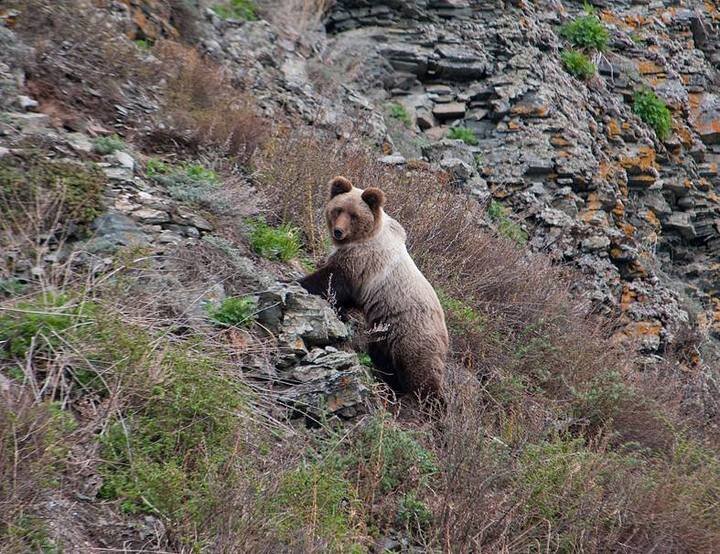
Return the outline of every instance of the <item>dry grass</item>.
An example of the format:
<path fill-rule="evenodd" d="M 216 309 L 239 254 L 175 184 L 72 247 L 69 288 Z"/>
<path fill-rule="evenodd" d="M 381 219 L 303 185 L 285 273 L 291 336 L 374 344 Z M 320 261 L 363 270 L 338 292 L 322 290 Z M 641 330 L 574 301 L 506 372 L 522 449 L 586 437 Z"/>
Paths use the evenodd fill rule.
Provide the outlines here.
<path fill-rule="evenodd" d="M 203 58 L 196 50 L 171 42 L 161 42 L 155 50 L 167 75 L 167 84 L 162 107 L 158 117 L 161 125 L 151 136 L 149 140 L 169 143 L 175 147 L 179 144 L 195 149 L 212 148 L 244 165 L 252 156 L 269 132 L 268 122 L 260 116 L 250 96 L 235 88 L 224 70 L 209 60 Z"/>
<path fill-rule="evenodd" d="M 35 55 L 26 70 L 31 91 L 41 102 L 41 108 L 62 118 L 72 119 L 74 113 L 81 113 L 111 123 L 120 115 L 115 107 L 117 103 L 127 105 L 129 99 L 141 98 L 153 81 L 154 69 L 134 44 L 115 29 L 107 13 L 86 0 L 72 0 L 61 2 L 42 0 L 28 0 L 19 3 L 20 15 L 17 21 L 17 31 L 35 47 Z"/>
<path fill-rule="evenodd" d="M 326 182 L 340 173 L 361 187 L 378 186 L 387 193 L 386 210 L 408 230 L 408 246 L 416 262 L 436 288 L 440 290 L 451 333 L 455 362 L 470 370 L 478 378 L 475 386 L 462 386 L 451 391 L 447 412 L 432 427 L 436 436 L 435 450 L 441 469 L 434 494 L 423 498 L 434 507 L 435 520 L 426 540 L 448 552 L 493 551 L 525 551 L 540 547 L 554 551 L 621 551 L 657 549 L 672 551 L 712 550 L 720 539 L 720 528 L 705 521 L 706 514 L 719 515 L 715 500 L 717 450 L 690 437 L 704 431 L 679 407 L 688 376 L 658 371 L 636 372 L 631 345 L 610 342 L 616 323 L 590 314 L 589 305 L 570 294 L 570 274 L 539 257 L 526 254 L 504 238 L 492 236 L 478 224 L 480 208 L 448 187 L 447 176 L 420 165 L 402 173 L 378 164 L 365 150 L 336 140 L 295 131 L 271 140 L 256 161 L 260 180 L 275 218 L 299 226 L 313 255 L 323 257 L 327 247 L 322 209 L 326 200 Z M 683 444 L 703 460 L 687 473 L 675 452 Z M 678 343 L 680 355 L 689 348 Z"/>
<path fill-rule="evenodd" d="M 262 0 L 258 3 L 262 14 L 279 29 L 294 40 L 301 40 L 310 31 L 318 29 L 325 14 L 334 4 L 335 0 Z"/>

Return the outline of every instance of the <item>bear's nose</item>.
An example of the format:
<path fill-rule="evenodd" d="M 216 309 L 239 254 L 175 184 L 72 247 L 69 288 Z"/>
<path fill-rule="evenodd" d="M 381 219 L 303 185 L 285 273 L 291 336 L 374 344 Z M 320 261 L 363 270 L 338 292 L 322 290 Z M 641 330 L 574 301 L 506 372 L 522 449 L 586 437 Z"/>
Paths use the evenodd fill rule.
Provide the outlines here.
<path fill-rule="evenodd" d="M 343 234 L 342 230 L 336 228 L 333 232 L 333 235 L 335 239 L 340 240 L 343 236 Z"/>

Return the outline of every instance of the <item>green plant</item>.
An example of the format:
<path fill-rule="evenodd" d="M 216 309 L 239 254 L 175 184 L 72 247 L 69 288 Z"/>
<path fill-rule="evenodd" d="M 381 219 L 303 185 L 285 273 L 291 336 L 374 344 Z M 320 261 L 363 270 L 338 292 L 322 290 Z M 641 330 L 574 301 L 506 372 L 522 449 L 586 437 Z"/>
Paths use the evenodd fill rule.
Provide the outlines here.
<path fill-rule="evenodd" d="M 146 173 L 147 177 L 151 178 L 155 177 L 159 175 L 164 175 L 170 173 L 172 169 L 170 165 L 158 159 L 152 158 L 147 161 L 146 166 Z"/>
<path fill-rule="evenodd" d="M 270 500 L 267 509 L 270 513 L 279 515 L 281 535 L 290 536 L 300 530 L 310 530 L 313 536 L 319 537 L 331 545 L 331 551 L 346 551 L 351 538 L 351 516 L 358 501 L 353 485 L 344 477 L 342 468 L 335 456 L 322 460 L 309 462 L 305 461 L 297 468 L 283 475 L 277 492 Z"/>
<path fill-rule="evenodd" d="M 99 492 L 101 498 L 120 500 L 123 511 L 155 513 L 176 522 L 202 521 L 203 515 L 212 505 L 214 497 L 207 482 L 232 460 L 238 420 L 235 414 L 244 406 L 243 392 L 238 383 L 224 378 L 220 372 L 214 359 L 186 348 L 176 347 L 165 353 L 158 365 L 162 378 L 155 382 L 148 382 L 143 386 L 135 385 L 135 395 L 140 401 L 131 411 L 113 421 L 101 438 L 103 462 L 100 468 L 104 483 Z"/>
<path fill-rule="evenodd" d="M 561 59 L 567 71 L 578 78 L 584 80 L 591 78 L 596 72 L 596 66 L 588 59 L 587 55 L 580 51 L 574 50 L 565 50 L 561 52 Z"/>
<path fill-rule="evenodd" d="M 669 138 L 671 134 L 672 122 L 672 116 L 665 102 L 661 99 L 652 91 L 648 89 L 643 89 L 636 92 L 633 99 L 633 110 L 643 121 L 654 129 L 657 135 L 661 140 L 665 140 Z"/>
<path fill-rule="evenodd" d="M 92 222 L 102 211 L 102 194 L 106 179 L 97 166 L 81 164 L 71 161 L 47 159 L 35 152 L 23 157 L 7 156 L 0 160 L 0 219 L 4 219 L 14 226 L 19 227 L 29 218 L 28 211 L 29 207 L 44 203 L 54 203 L 56 211 L 42 216 L 54 221 L 56 215 L 65 226 L 74 223 L 83 227 Z"/>
<path fill-rule="evenodd" d="M 135 39 L 133 42 L 137 45 L 140 50 L 146 51 L 150 50 L 152 46 L 152 42 L 150 40 L 146 39 Z"/>
<path fill-rule="evenodd" d="M 496 223 L 499 234 L 512 240 L 520 245 L 524 245 L 528 239 L 528 234 L 524 231 L 520 225 L 512 221 L 507 214 L 509 210 L 493 199 L 488 207 L 487 212 L 492 221 Z"/>
<path fill-rule="evenodd" d="M 361 365 L 371 368 L 375 366 L 374 365 L 370 356 L 368 353 L 363 352 L 358 354 L 358 359 Z"/>
<path fill-rule="evenodd" d="M 252 0 L 230 0 L 227 2 L 216 5 L 212 8 L 216 15 L 222 19 L 228 19 L 252 21 L 257 19 L 256 8 Z"/>
<path fill-rule="evenodd" d="M 428 479 L 438 471 L 437 461 L 434 455 L 420 444 L 415 436 L 396 425 L 387 416 L 379 415 L 372 419 L 362 431 L 357 441 L 358 457 L 367 467 L 372 469 L 377 480 L 382 493 L 387 493 L 414 479 L 418 481 L 415 485 L 426 484 Z"/>
<path fill-rule="evenodd" d="M 110 136 L 96 138 L 93 142 L 94 151 L 102 155 L 108 155 L 124 149 L 125 145 L 122 139 L 116 134 Z"/>
<path fill-rule="evenodd" d="M 390 116 L 395 119 L 403 123 L 405 126 L 410 127 L 412 124 L 412 120 L 409 114 L 406 109 L 403 105 L 398 103 L 390 104 Z"/>
<path fill-rule="evenodd" d="M 250 237 L 250 242 L 253 249 L 260 255 L 269 259 L 277 259 L 286 262 L 297 257 L 300 252 L 301 247 L 299 230 L 289 224 L 284 224 L 277 228 L 272 227 L 261 221 L 256 221 L 251 224 L 252 229 Z"/>
<path fill-rule="evenodd" d="M 609 38 L 609 33 L 598 17 L 586 5 L 586 15 L 577 18 L 572 21 L 565 24 L 561 27 L 560 34 L 573 45 L 578 48 L 592 50 L 603 51 L 607 49 Z"/>
<path fill-rule="evenodd" d="M 478 144 L 478 140 L 476 135 L 471 129 L 463 127 L 452 127 L 448 132 L 448 138 L 456 140 L 462 140 L 466 144 L 473 146 Z"/>
<path fill-rule="evenodd" d="M 0 359 L 7 358 L 23 358 L 32 346 L 36 352 L 42 352 L 58 344 L 60 334 L 71 326 L 88 316 L 93 311 L 94 307 L 91 303 L 80 303 L 63 294 L 44 293 L 35 300 L 20 302 L 8 311 L 0 312 Z"/>
<path fill-rule="evenodd" d="M 418 499 L 415 493 L 409 492 L 401 497 L 398 509 L 398 520 L 405 528 L 416 534 L 420 533 L 432 524 L 432 513 L 427 504 Z"/>
<path fill-rule="evenodd" d="M 211 320 L 219 325 L 229 327 L 238 327 L 251 325 L 255 316 L 256 305 L 254 300 L 250 298 L 231 297 L 225 299 L 218 305 L 208 307 L 208 313 Z"/>

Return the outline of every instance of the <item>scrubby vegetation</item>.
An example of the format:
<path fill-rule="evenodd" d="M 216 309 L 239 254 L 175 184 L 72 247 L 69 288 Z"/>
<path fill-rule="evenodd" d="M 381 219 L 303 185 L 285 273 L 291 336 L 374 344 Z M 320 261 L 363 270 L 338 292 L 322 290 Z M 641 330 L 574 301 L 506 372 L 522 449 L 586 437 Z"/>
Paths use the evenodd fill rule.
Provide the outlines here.
<path fill-rule="evenodd" d="M 559 33 L 574 46 L 581 49 L 599 51 L 601 52 L 607 49 L 609 38 L 609 33 L 603 24 L 591 8 L 586 5 L 586 15 L 577 18 L 563 25 Z"/>
<path fill-rule="evenodd" d="M 478 140 L 474 132 L 470 129 L 463 127 L 451 127 L 448 132 L 448 138 L 458 140 L 462 140 L 466 144 L 473 146 L 478 144 Z"/>
<path fill-rule="evenodd" d="M 225 19 L 244 20 L 249 21 L 257 19 L 256 10 L 253 0 L 228 0 L 226 1 L 215 5 L 212 9 L 220 18 Z"/>
<path fill-rule="evenodd" d="M 396 119 L 408 127 L 412 125 L 412 120 L 409 114 L 404 106 L 400 104 L 391 104 L 390 107 L 390 117 Z"/>
<path fill-rule="evenodd" d="M 123 149 L 125 146 L 121 138 L 117 135 L 113 135 L 109 136 L 96 138 L 93 145 L 96 152 L 102 155 L 108 155 Z"/>
<path fill-rule="evenodd" d="M 494 199 L 486 210 L 451 187 L 449 175 L 419 163 L 399 170 L 379 163 L 377 150 L 300 123 L 270 129 L 239 85 L 189 47 L 159 42 L 152 49 L 167 65 L 167 94 L 151 129 L 145 175 L 181 204 L 202 207 L 218 219 L 218 233 L 204 236 L 191 248 L 174 250 L 165 244 L 157 265 L 134 263 L 152 253 L 131 248 L 117 252 L 107 267 L 57 264 L 41 275 L 18 282 L 2 266 L 0 278 L 0 537 L 9 551 L 58 551 L 63 547 L 49 534 L 47 509 L 69 502 L 112 531 L 116 522 L 162 522 L 162 539 L 146 534 L 138 545 L 117 541 L 126 549 L 195 552 L 371 552 L 387 537 L 401 536 L 419 550 L 458 552 L 605 552 L 626 551 L 711 552 L 720 550 L 720 460 L 717 430 L 680 407 L 688 372 L 679 344 L 669 344 L 663 362 L 639 370 L 631 342 L 619 340 L 616 320 L 592 313 L 573 289 L 582 279 L 521 248 L 529 237 L 507 208 Z M 453 378 L 444 409 L 396 399 L 379 389 L 372 410 L 349 423 L 321 415 L 306 429 L 301 418 L 288 423 L 273 394 L 269 357 L 277 345 L 256 315 L 255 291 L 241 274 L 243 255 L 268 258 L 260 263 L 296 275 L 289 262 L 306 256 L 319 263 L 329 248 L 323 214 L 328 179 L 344 173 L 359 187 L 380 186 L 387 194 L 387 210 L 406 227 L 411 255 L 439 292 L 451 335 Z M 0 227 L 15 253 L 61 236 L 67 228 L 87 227 L 102 210 L 103 177 L 94 166 L 46 156 L 8 156 L 0 160 Z M 54 34 L 43 47 L 50 57 L 33 59 L 34 79 L 83 94 L 61 100 L 75 109 L 98 109 L 110 121 L 112 93 L 100 103 L 85 87 L 114 93 L 127 73 L 111 64 L 107 84 L 83 64 L 84 86 L 74 81 L 58 61 L 60 40 Z M 258 186 L 265 202 L 261 220 L 229 217 L 214 199 L 238 173 Z M 604 49 L 608 34 L 593 14 L 566 26 L 563 34 L 580 49 Z M 89 48 L 95 37 L 81 38 L 63 5 L 50 28 Z M 666 114 L 648 94 L 636 101 L 636 112 L 655 128 Z M 227 298 L 203 307 L 208 273 L 221 282 Z M 472 130 L 452 128 L 453 138 L 476 144 Z M 49 25 L 52 12 L 44 2 L 39 20 Z M 107 53 L 95 52 L 88 59 L 101 67 Z M 252 9 L 249 2 L 231 2 L 226 9 Z M 24 33 L 37 32 L 31 21 L 19 20 Z M 260 365 L 264 382 L 248 377 Z M 92 30 L 85 13 L 74 14 Z M 371 367 L 369 356 L 360 354 L 360 363 Z M 198 301 L 198 319 L 188 313 Z M 46 98 L 62 99 L 55 89 Z"/>
<path fill-rule="evenodd" d="M 652 91 L 648 89 L 643 89 L 636 92 L 633 98 L 633 111 L 647 124 L 654 129 L 657 135 L 661 140 L 665 140 L 670 137 L 672 129 L 672 116 L 665 102 L 661 99 Z"/>
<path fill-rule="evenodd" d="M 584 53 L 576 50 L 565 50 L 561 52 L 561 59 L 566 70 L 573 75 L 580 79 L 585 80 L 589 79 L 595 75 L 596 71 L 596 67 L 588 58 Z"/>

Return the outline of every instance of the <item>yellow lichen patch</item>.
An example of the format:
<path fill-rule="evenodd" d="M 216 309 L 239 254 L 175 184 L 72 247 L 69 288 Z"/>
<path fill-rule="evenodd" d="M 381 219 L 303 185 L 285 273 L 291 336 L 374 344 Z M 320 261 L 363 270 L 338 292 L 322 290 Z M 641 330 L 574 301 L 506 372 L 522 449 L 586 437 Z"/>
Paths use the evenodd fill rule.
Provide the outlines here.
<path fill-rule="evenodd" d="M 633 237 L 635 233 L 636 228 L 631 224 L 629 223 L 621 223 L 620 228 L 626 236 L 631 237 Z"/>
<path fill-rule="evenodd" d="M 637 322 L 633 325 L 629 326 L 629 330 L 634 337 L 655 336 L 659 336 L 662 330 L 662 326 L 659 322 L 650 320 L 651 321 L 641 321 Z"/>
<path fill-rule="evenodd" d="M 615 119 L 611 119 L 607 125 L 607 131 L 608 137 L 612 139 L 617 137 L 621 134 L 621 130 L 619 124 Z"/>
<path fill-rule="evenodd" d="M 658 228 L 660 227 L 660 222 L 653 210 L 649 209 L 648 209 L 645 215 L 645 218 L 653 227 Z"/>
<path fill-rule="evenodd" d="M 518 120 L 513 119 L 508 122 L 508 130 L 512 130 L 513 131 L 517 130 L 521 128 L 521 125 Z"/>
<path fill-rule="evenodd" d="M 561 147 L 559 148 L 570 146 L 571 143 L 561 135 L 554 135 L 550 138 L 550 142 L 553 146 L 557 147 Z"/>
<path fill-rule="evenodd" d="M 622 311 L 627 311 L 632 303 L 634 303 L 637 299 L 637 292 L 631 289 L 626 285 L 624 285 L 621 297 L 620 306 Z"/>
<path fill-rule="evenodd" d="M 646 172 L 653 168 L 657 169 L 656 156 L 656 152 L 652 147 L 646 146 L 639 147 L 635 156 L 622 157 L 620 160 L 621 165 L 629 172 L 635 174 L 641 174 Z"/>

